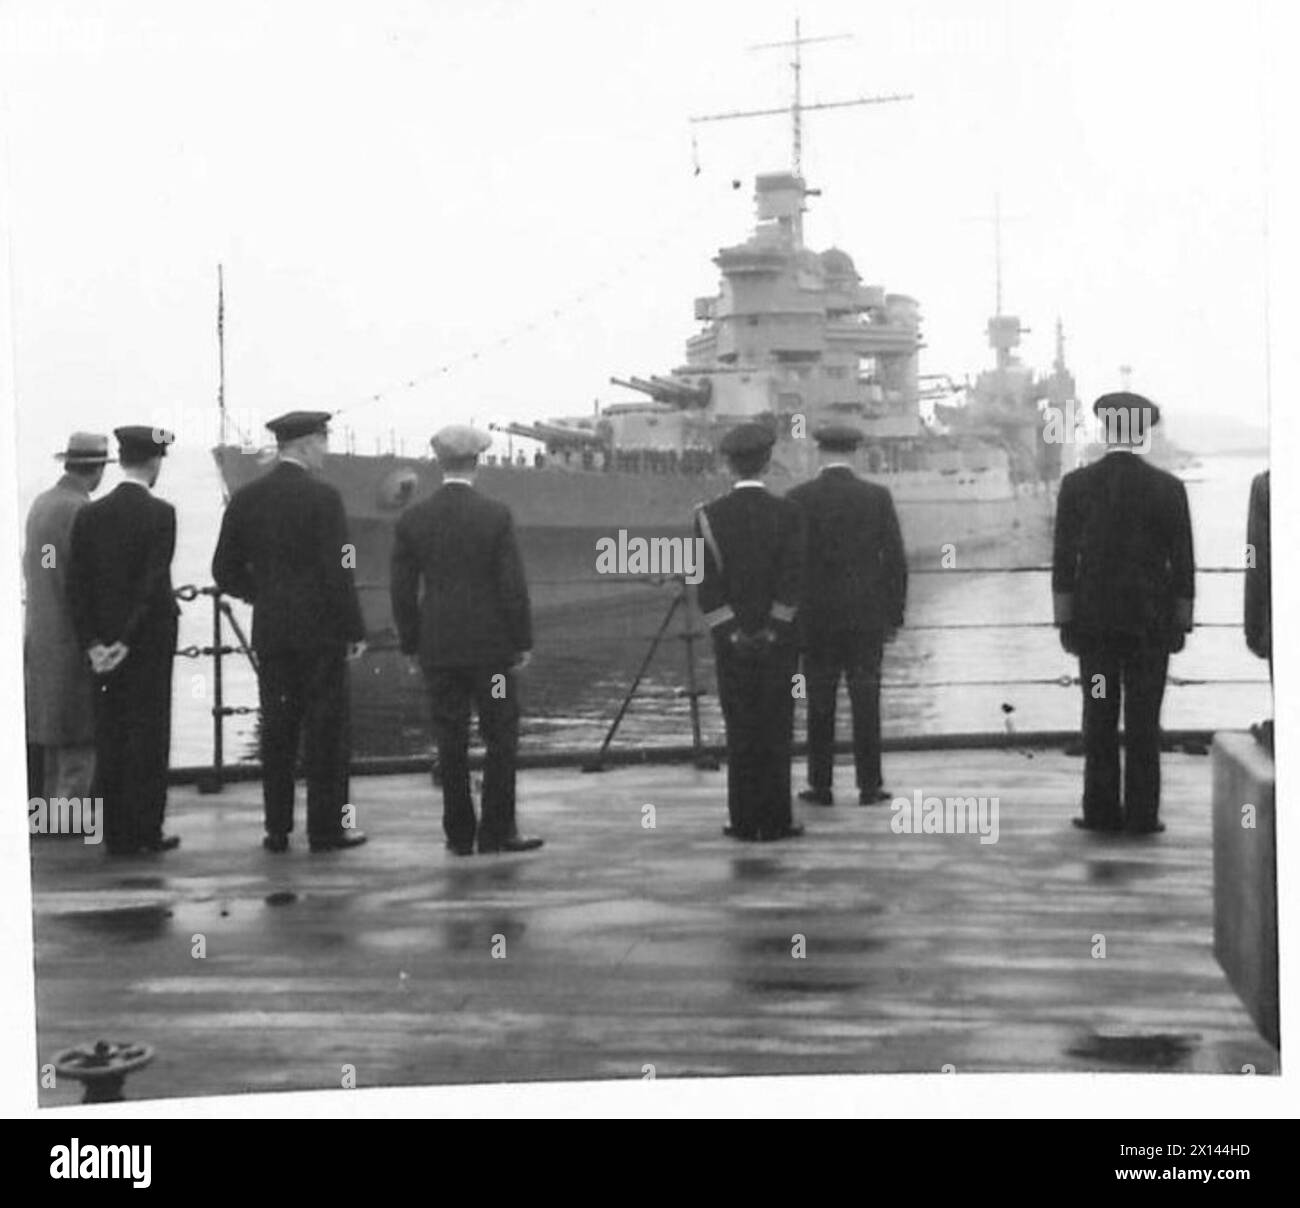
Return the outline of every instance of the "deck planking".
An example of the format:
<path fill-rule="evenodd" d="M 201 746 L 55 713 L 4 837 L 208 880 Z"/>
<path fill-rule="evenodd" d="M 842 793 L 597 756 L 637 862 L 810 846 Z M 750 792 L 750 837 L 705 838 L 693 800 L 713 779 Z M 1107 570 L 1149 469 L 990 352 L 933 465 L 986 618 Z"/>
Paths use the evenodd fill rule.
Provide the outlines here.
<path fill-rule="evenodd" d="M 1165 835 L 1149 838 L 1098 837 L 1074 830 L 1082 762 L 1055 751 L 968 751 L 887 755 L 888 784 L 898 795 L 982 795 L 999 798 L 999 842 L 981 845 L 975 835 L 894 834 L 889 807 L 861 809 L 847 791 L 852 769 L 839 767 L 840 802 L 830 810 L 801 807 L 807 836 L 780 844 L 739 844 L 722 836 L 724 774 L 683 767 L 637 767 L 588 776 L 565 770 L 529 771 L 520 777 L 521 826 L 548 839 L 541 853 L 459 859 L 442 849 L 439 806 L 424 775 L 355 778 L 352 793 L 370 843 L 351 852 L 309 855 L 300 833 L 286 857 L 261 851 L 260 787 L 238 783 L 216 797 L 173 788 L 167 826 L 184 838 L 179 852 L 114 860 L 73 838 L 32 841 L 39 1058 L 100 1037 L 152 1043 L 158 1058 L 127 1081 L 130 1099 L 339 1086 L 349 1065 L 359 1087 L 569 1079 L 712 1075 L 1036 1071 L 1278 1072 L 1278 1053 L 1259 1036 L 1214 959 L 1209 759 L 1165 755 Z M 80 1087 L 65 1082 L 40 1092 L 42 1106 L 79 1102 Z M 194 936 L 204 936 L 206 956 L 192 955 Z"/>

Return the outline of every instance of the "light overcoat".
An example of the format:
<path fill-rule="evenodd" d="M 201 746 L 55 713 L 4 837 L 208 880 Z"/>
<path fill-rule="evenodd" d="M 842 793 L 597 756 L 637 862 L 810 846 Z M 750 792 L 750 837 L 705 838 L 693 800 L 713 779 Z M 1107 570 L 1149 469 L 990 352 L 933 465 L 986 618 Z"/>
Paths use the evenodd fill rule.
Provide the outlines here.
<path fill-rule="evenodd" d="M 28 742 L 45 746 L 90 745 L 94 739 L 92 676 L 87 659 L 76 638 L 66 591 L 70 553 L 69 537 L 75 515 L 90 499 L 85 485 L 76 475 L 64 474 L 58 482 L 35 499 L 27 517 L 24 557 L 25 599 L 24 663 Z"/>

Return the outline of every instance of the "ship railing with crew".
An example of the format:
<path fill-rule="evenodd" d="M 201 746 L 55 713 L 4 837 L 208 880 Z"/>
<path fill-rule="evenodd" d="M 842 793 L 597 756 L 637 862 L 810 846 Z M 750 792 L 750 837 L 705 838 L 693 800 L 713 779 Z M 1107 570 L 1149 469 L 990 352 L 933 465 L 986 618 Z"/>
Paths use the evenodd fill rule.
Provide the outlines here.
<path fill-rule="evenodd" d="M 610 763 L 695 760 L 701 767 L 714 766 L 723 751 L 719 741 L 706 739 L 700 701 L 710 696 L 712 672 L 707 666 L 708 635 L 701 623 L 691 587 L 681 575 L 665 573 L 637 577 L 644 588 L 662 590 L 668 602 L 657 629 L 640 635 L 642 654 L 633 672 L 629 665 L 626 683 L 600 743 L 584 746 L 523 743 L 522 764 L 557 766 L 578 764 L 593 769 Z M 211 759 L 208 765 L 175 767 L 172 781 L 197 783 L 206 792 L 218 792 L 226 781 L 252 779 L 261 773 L 255 761 L 227 759 L 226 724 L 230 718 L 258 714 L 257 705 L 228 703 L 228 660 L 233 658 L 256 670 L 256 658 L 230 600 L 212 586 L 185 585 L 175 592 L 180 604 L 211 609 L 211 642 L 179 648 L 179 658 L 211 663 Z M 884 750 L 951 749 L 965 747 L 1078 747 L 1078 728 L 1019 728 L 1008 717 L 1000 729 L 884 735 Z M 886 718 L 891 694 L 953 692 L 992 688 L 1013 696 L 1016 689 L 1059 689 L 1077 693 L 1081 683 L 1077 671 L 990 677 L 952 674 L 933 666 L 924 675 L 886 678 L 882 685 Z M 904 633 L 1013 631 L 1026 634 L 1054 628 L 1053 621 L 1002 617 L 994 620 L 935 621 L 906 624 Z M 620 728 L 631 709 L 654 700 L 661 723 L 663 704 L 673 706 L 667 724 L 682 727 L 677 733 L 659 734 L 654 743 L 614 744 Z M 959 583 L 974 576 L 1050 576 L 1050 565 L 1030 564 L 963 568 L 915 567 L 913 575 L 945 575 Z M 353 768 L 357 773 L 426 769 L 431 756 L 426 740 L 410 753 L 354 757 Z M 1167 682 L 1172 695 L 1187 688 L 1269 686 L 1266 675 L 1208 676 L 1170 673 Z M 1239 720 L 1235 725 L 1165 728 L 1164 746 L 1204 751 L 1217 728 L 1242 728 Z M 353 685 L 368 679 L 367 663 L 397 656 L 396 635 L 390 631 L 372 640 Z M 678 669 L 682 683 L 647 687 L 648 671 L 667 662 Z M 1197 568 L 1198 580 L 1244 575 L 1244 567 L 1219 565 Z M 1197 623 L 1196 630 L 1241 630 L 1241 622 L 1218 616 Z M 361 583 L 361 592 L 387 592 L 388 584 Z M 680 647 L 681 654 L 674 662 L 673 647 Z M 605 580 L 612 587 L 623 580 Z M 796 756 L 805 749 L 796 742 Z"/>

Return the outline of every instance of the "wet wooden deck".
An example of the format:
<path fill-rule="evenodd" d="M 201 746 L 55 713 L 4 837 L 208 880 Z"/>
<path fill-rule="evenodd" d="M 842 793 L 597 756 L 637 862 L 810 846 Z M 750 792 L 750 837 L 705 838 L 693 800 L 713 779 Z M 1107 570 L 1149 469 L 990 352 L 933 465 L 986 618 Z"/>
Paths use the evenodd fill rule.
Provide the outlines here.
<path fill-rule="evenodd" d="M 184 847 L 173 854 L 114 860 L 75 839 L 33 841 L 38 1041 L 42 1062 L 63 1047 L 104 1037 L 156 1045 L 157 1061 L 128 1080 L 129 1098 L 339 1087 L 349 1065 L 359 1086 L 549 1079 L 640 1078 L 649 1064 L 658 1076 L 920 1071 L 1065 1071 L 1278 1072 L 1278 1054 L 1259 1037 L 1213 958 L 1209 759 L 1186 755 L 1165 756 L 1167 834 L 1149 839 L 1098 837 L 1073 830 L 1082 764 L 1056 751 L 888 755 L 887 780 L 894 793 L 999 797 L 999 842 L 982 845 L 974 835 L 895 835 L 889 808 L 861 809 L 848 794 L 830 811 L 802 807 L 808 835 L 782 844 L 742 845 L 721 836 L 723 775 L 684 768 L 637 768 L 590 776 L 564 771 L 526 772 L 521 781 L 521 823 L 548 841 L 537 854 L 455 859 L 443 847 L 436 801 L 424 776 L 357 778 L 352 791 L 371 843 L 353 852 L 309 856 L 299 835 L 287 857 L 262 852 L 258 786 L 240 784 L 213 798 L 174 788 L 168 818 Z M 40 1092 L 43 1106 L 79 1101 L 80 1088 L 66 1083 Z M 655 806 L 655 829 L 643 827 L 644 805 Z"/>

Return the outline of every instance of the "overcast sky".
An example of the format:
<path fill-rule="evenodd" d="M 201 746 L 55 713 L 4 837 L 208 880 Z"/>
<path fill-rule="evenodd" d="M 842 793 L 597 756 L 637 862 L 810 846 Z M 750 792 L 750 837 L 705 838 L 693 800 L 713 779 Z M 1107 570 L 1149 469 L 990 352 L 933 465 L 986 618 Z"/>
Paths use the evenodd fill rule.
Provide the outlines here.
<path fill-rule="evenodd" d="M 20 466 L 62 444 L 69 429 L 171 417 L 186 443 L 209 443 L 216 386 L 216 263 L 226 265 L 228 400 L 235 412 L 344 407 L 364 446 L 393 427 L 414 446 L 443 422 L 583 413 L 622 396 L 608 376 L 666 371 L 681 363 L 695 296 L 716 290 L 715 252 L 751 231 L 753 174 L 789 166 L 789 119 L 778 117 L 700 127 L 694 154 L 689 115 L 787 104 L 790 53 L 748 48 L 792 35 L 793 6 L 761 0 L 639 4 L 430 0 L 39 2 L 4 5 L 2 80 Z M 855 34 L 805 49 L 806 101 L 911 91 L 914 101 L 809 115 L 804 168 L 813 187 L 807 242 L 846 248 L 867 280 L 920 299 L 925 340 L 922 372 L 975 373 L 989 361 L 983 328 L 994 300 L 993 198 L 1003 199 L 1005 307 L 1028 325 L 1026 359 L 1048 368 L 1056 316 L 1065 320 L 1069 359 L 1086 399 L 1118 384 L 1120 364 L 1175 417 L 1231 409 L 1245 420 L 1265 419 L 1263 43 L 1257 9 L 1205 3 L 926 0 L 891 4 L 804 0 L 804 35 Z"/>

